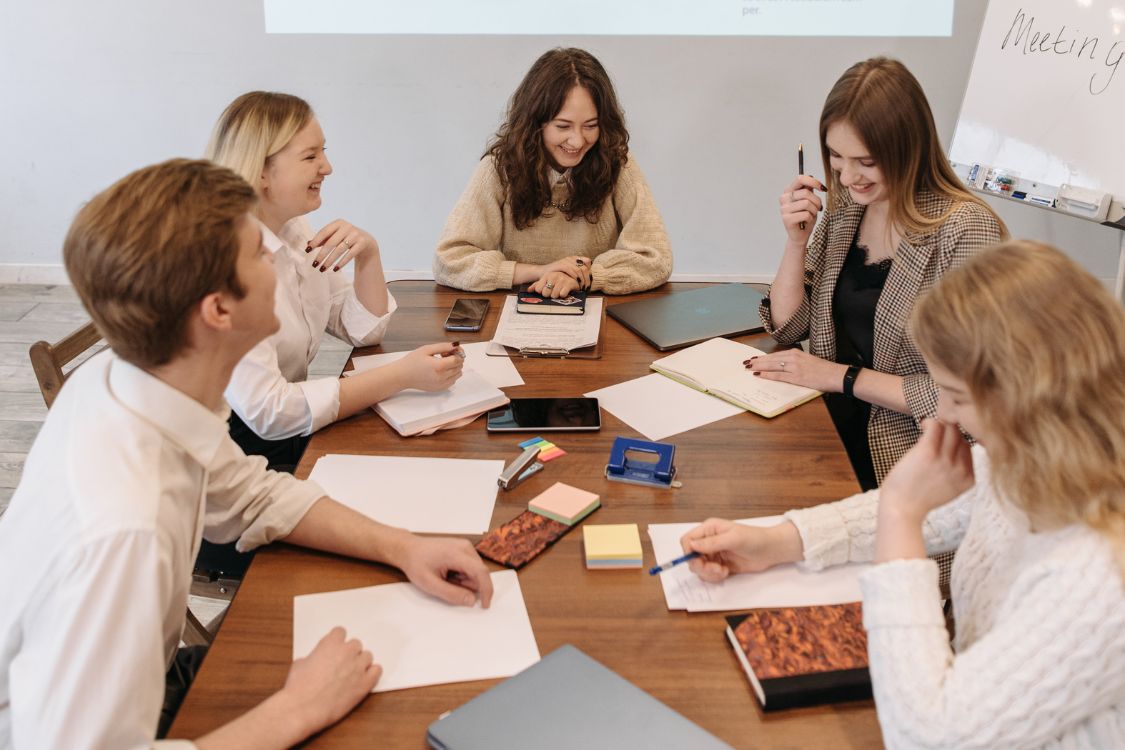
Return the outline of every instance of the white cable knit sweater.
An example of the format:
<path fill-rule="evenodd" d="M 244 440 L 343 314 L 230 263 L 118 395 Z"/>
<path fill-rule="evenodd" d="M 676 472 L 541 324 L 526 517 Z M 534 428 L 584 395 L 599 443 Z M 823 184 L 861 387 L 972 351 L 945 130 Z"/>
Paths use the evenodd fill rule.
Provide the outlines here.
<path fill-rule="evenodd" d="M 930 560 L 904 560 L 880 564 L 861 576 L 863 605 L 874 694 L 885 743 L 889 748 L 1125 748 L 1125 588 L 1109 541 L 1081 524 L 1034 534 L 1024 513 L 997 497 L 990 484 L 986 452 L 979 445 L 972 450 L 977 484 L 968 492 L 930 514 L 923 527 L 929 553 L 957 549 L 951 587 L 957 629 L 954 648 L 950 649 L 941 608 L 936 564 Z M 848 561 L 869 561 L 874 558 L 878 490 L 833 503 L 785 514 L 799 529 L 805 550 L 805 566 L 815 569 Z"/>

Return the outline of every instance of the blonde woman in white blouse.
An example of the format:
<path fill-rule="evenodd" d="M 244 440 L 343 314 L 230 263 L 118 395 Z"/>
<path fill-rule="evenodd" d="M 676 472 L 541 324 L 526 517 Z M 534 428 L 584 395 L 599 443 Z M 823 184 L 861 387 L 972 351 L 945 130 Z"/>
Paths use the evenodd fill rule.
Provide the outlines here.
<path fill-rule="evenodd" d="M 433 356 L 452 352 L 456 344 L 442 343 L 423 346 L 392 365 L 346 379 L 308 379 L 308 368 L 326 331 L 357 347 L 380 343 L 397 304 L 385 285 L 378 244 L 371 234 L 339 218 L 314 232 L 304 216 L 321 206 L 321 188 L 332 167 L 325 153 L 325 136 L 309 104 L 296 96 L 270 92 L 251 92 L 238 97 L 224 111 L 214 129 L 205 157 L 238 173 L 254 187 L 260 199 L 254 213 L 261 226 L 264 245 L 273 253 L 277 274 L 276 313 L 282 324 L 279 332 L 252 349 L 235 370 L 225 395 L 232 408 L 231 435 L 247 453 L 265 455 L 272 466 L 282 468 L 296 464 L 310 433 L 372 405 L 407 387 L 432 391 L 445 390 L 460 377 L 463 359 Z M 341 271 L 349 262 L 354 264 L 354 284 Z"/>
<path fill-rule="evenodd" d="M 880 489 L 826 505 L 787 513 L 783 523 L 765 530 L 712 519 L 686 534 L 683 549 L 702 554 L 690 566 L 709 581 L 793 561 L 815 569 L 852 560 L 877 563 L 860 578 L 871 675 L 884 740 L 889 748 L 1125 748 L 1125 357 L 1125 312 L 1096 279 L 1054 248 L 1022 240 L 988 250 L 950 273 L 914 309 L 911 331 L 940 390 L 938 421 L 928 420 L 918 443 L 891 470 Z M 936 563 L 926 555 L 957 549 L 950 580 L 957 635 L 951 648 L 944 622 Z M 979 441 L 971 450 L 958 425 Z"/>

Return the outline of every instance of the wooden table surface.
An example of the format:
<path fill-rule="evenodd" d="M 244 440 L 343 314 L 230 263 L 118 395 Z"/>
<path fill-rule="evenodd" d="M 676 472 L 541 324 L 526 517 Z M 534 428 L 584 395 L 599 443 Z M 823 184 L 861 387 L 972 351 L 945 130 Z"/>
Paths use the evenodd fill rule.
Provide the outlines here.
<path fill-rule="evenodd" d="M 736 748 L 873 747 L 882 743 L 873 705 L 868 701 L 763 714 L 725 636 L 723 613 L 669 612 L 659 582 L 644 570 L 588 571 L 584 565 L 581 532 L 576 529 L 519 572 L 520 582 L 541 654 L 570 642 Z M 524 511 L 530 499 L 559 480 L 599 494 L 604 505 L 589 521 L 598 524 L 635 522 L 641 525 L 646 568 L 656 563 L 644 527 L 647 523 L 698 521 L 710 516 L 733 518 L 763 516 L 836 499 L 857 491 L 857 484 L 821 399 L 769 421 L 747 412 L 673 437 L 680 490 L 661 490 L 606 481 L 603 471 L 614 437 L 639 435 L 607 411 L 600 432 L 551 434 L 547 437 L 568 452 L 512 491 L 498 493 L 492 528 Z M 258 552 L 173 727 L 171 737 L 196 737 L 238 716 L 282 686 L 291 660 L 293 596 L 405 580 L 397 570 L 277 543 Z M 441 712 L 457 707 L 497 682 L 490 680 L 373 694 L 346 719 L 309 740 L 316 748 L 424 748 L 427 727 Z M 426 437 L 403 439 L 370 410 L 316 433 L 296 473 L 306 478 L 318 457 L 329 453 L 386 454 L 511 460 L 525 436 L 487 434 L 482 418 L 465 427 Z M 483 341 L 492 337 L 504 294 L 466 294 L 425 282 L 395 282 L 390 286 L 400 305 L 381 350 L 396 351 L 439 340 Z M 650 373 L 648 365 L 662 354 L 608 317 L 603 328 L 603 359 L 593 360 L 516 359 L 525 385 L 505 390 L 509 396 L 574 396 Z M 493 301 L 480 333 L 447 333 L 441 328 L 449 308 L 458 296 L 487 296 Z M 607 299 L 608 304 L 699 286 L 694 284 L 669 284 L 645 295 Z M 772 341 L 761 334 L 740 339 L 767 350 Z M 379 660 L 379 644 L 366 644 Z"/>

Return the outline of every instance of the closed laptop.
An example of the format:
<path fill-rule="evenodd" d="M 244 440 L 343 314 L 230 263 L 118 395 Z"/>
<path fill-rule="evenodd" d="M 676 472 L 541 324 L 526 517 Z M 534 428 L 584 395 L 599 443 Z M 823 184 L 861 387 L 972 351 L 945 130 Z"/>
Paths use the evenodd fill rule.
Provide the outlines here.
<path fill-rule="evenodd" d="M 436 750 L 497 750 L 502 747 L 524 750 L 569 750 L 596 748 L 663 750 L 732 750 L 729 746 L 571 645 L 564 645 L 522 672 L 501 683 L 429 725 L 427 743 Z"/>
<path fill-rule="evenodd" d="M 758 311 L 763 295 L 748 285 L 735 283 L 717 285 L 609 306 L 607 313 L 659 350 L 664 351 L 684 347 L 716 337 L 726 337 L 761 331 L 763 327 Z"/>

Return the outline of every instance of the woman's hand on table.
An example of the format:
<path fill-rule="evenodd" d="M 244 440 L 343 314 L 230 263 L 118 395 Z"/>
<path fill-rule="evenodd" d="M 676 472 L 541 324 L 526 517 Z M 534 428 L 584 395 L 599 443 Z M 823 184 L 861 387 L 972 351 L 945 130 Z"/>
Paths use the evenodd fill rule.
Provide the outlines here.
<path fill-rule="evenodd" d="M 689 561 L 689 568 L 704 581 L 716 582 L 738 573 L 759 572 L 779 564 L 798 561 L 803 558 L 803 545 L 796 527 L 789 521 L 770 527 L 747 526 L 727 520 L 711 518 L 688 532 L 680 539 L 684 554 L 695 552 L 701 556 Z"/>
<path fill-rule="evenodd" d="M 807 353 L 799 348 L 794 348 L 754 357 L 743 363 L 747 370 L 755 377 L 798 385 L 829 393 L 842 391 L 843 377 L 847 370 L 847 365 L 829 361 Z"/>
<path fill-rule="evenodd" d="M 337 272 L 352 260 L 365 261 L 371 259 L 379 261 L 379 245 L 372 235 L 342 219 L 338 219 L 330 223 L 317 232 L 306 247 L 306 254 L 316 252 L 313 262 L 313 267 L 318 268 L 323 272 L 330 269 Z"/>
<path fill-rule="evenodd" d="M 591 260 L 584 256 L 568 256 L 557 261 L 539 267 L 539 278 L 529 285 L 529 290 L 547 297 L 560 298 L 570 295 L 573 291 L 585 289 L 590 285 L 591 277 Z"/>

